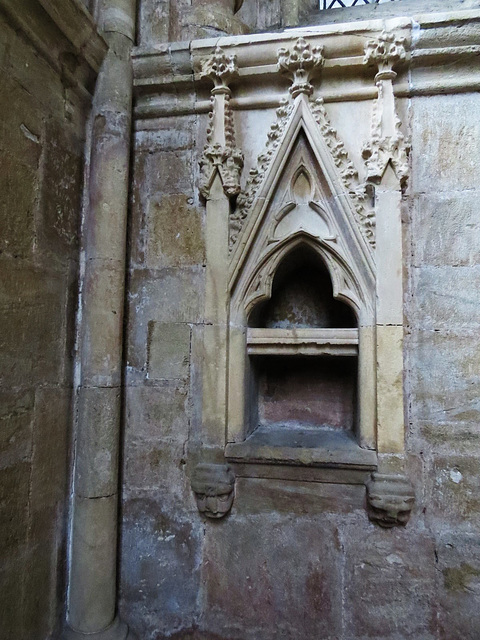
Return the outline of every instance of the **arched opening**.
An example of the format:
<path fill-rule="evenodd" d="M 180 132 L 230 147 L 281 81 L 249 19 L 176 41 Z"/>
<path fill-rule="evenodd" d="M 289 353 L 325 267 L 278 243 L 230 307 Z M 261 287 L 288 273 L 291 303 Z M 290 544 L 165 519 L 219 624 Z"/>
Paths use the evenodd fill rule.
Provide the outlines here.
<path fill-rule="evenodd" d="M 328 269 L 321 257 L 313 248 L 305 244 L 295 247 L 281 262 L 274 277 L 270 299 L 257 304 L 249 316 L 249 351 L 252 388 L 250 433 L 255 432 L 262 437 L 274 432 L 277 439 L 304 443 L 316 438 L 316 434 L 328 432 L 354 433 L 356 421 L 358 350 L 358 323 L 353 309 L 345 303 L 334 298 L 332 283 Z"/>
<path fill-rule="evenodd" d="M 318 254 L 309 245 L 301 245 L 292 250 L 280 264 L 274 278 L 271 298 L 257 305 L 250 314 L 249 326 L 254 327 L 291 329 L 296 328 L 357 328 L 357 320 L 351 307 L 333 297 L 333 290 L 330 275 L 325 264 Z"/>

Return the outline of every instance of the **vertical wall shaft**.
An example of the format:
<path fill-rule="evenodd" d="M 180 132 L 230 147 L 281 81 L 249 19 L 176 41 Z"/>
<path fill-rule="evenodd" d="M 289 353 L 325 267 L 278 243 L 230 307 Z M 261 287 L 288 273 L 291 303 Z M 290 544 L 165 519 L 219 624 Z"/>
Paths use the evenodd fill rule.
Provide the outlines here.
<path fill-rule="evenodd" d="M 74 487 L 67 620 L 70 630 L 79 634 L 102 634 L 107 629 L 108 638 L 124 638 L 128 631 L 116 621 L 117 519 L 123 335 L 124 288 L 126 261 L 126 234 L 132 99 L 131 51 L 134 31 L 135 0 L 104 0 L 98 4 L 98 21 L 105 34 L 109 49 L 97 84 L 92 122 L 91 153 L 88 200 L 83 228 L 84 273 L 82 288 L 79 334 L 80 384 L 78 390 Z"/>

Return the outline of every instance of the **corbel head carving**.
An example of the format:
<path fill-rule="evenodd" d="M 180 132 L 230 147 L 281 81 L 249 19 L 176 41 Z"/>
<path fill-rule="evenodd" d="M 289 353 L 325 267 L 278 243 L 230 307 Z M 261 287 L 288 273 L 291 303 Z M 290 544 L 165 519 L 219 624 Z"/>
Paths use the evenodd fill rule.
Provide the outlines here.
<path fill-rule="evenodd" d="M 366 483 L 367 493 L 367 503 L 369 519 L 376 524 L 384 528 L 391 528 L 395 526 L 405 526 L 409 520 L 415 499 L 412 486 L 409 480 L 404 476 L 373 473 L 370 480 Z"/>
<path fill-rule="evenodd" d="M 199 463 L 196 467 L 193 473 L 191 485 L 196 497 L 198 510 L 206 517 L 213 519 L 219 519 L 225 516 L 230 510 L 232 506 L 234 498 L 234 490 L 235 476 L 229 465 L 203 463 Z"/>

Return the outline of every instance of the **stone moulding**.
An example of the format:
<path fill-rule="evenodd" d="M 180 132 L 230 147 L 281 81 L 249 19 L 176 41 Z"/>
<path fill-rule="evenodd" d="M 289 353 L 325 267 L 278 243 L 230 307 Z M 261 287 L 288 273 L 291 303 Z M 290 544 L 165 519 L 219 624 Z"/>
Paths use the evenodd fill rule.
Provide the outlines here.
<path fill-rule="evenodd" d="M 232 506 L 234 498 L 235 475 L 229 465 L 205 463 L 199 463 L 195 468 L 192 477 L 191 484 L 196 500 L 199 512 L 206 517 L 212 519 L 219 519 L 224 517 L 230 510 Z"/>
<path fill-rule="evenodd" d="M 216 47 L 212 55 L 204 60 L 202 64 L 200 77 L 212 80 L 214 84 L 212 91 L 206 144 L 199 162 L 200 168 L 199 190 L 207 200 L 210 195 L 210 190 L 216 175 L 219 175 L 226 195 L 230 198 L 236 196 L 240 191 L 240 179 L 243 166 L 243 154 L 235 145 L 235 133 L 232 110 L 230 106 L 231 92 L 227 83 L 238 74 L 235 55 L 227 56 L 220 47 Z"/>
<path fill-rule="evenodd" d="M 405 526 L 408 522 L 415 501 L 415 497 L 411 483 L 404 475 L 400 475 L 372 473 L 371 478 L 366 482 L 367 494 L 367 509 L 370 521 L 384 528 L 392 528 L 396 526 Z"/>

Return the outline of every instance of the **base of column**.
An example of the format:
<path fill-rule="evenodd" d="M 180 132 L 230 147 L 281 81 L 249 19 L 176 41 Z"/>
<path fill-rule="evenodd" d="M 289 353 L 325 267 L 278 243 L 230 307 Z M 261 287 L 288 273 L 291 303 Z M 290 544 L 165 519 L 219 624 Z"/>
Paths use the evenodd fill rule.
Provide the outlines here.
<path fill-rule="evenodd" d="M 112 624 L 107 628 L 101 631 L 92 633 L 87 633 L 75 630 L 67 626 L 62 636 L 62 640 L 137 640 L 137 636 L 133 632 L 129 630 L 128 626 L 117 616 Z"/>

